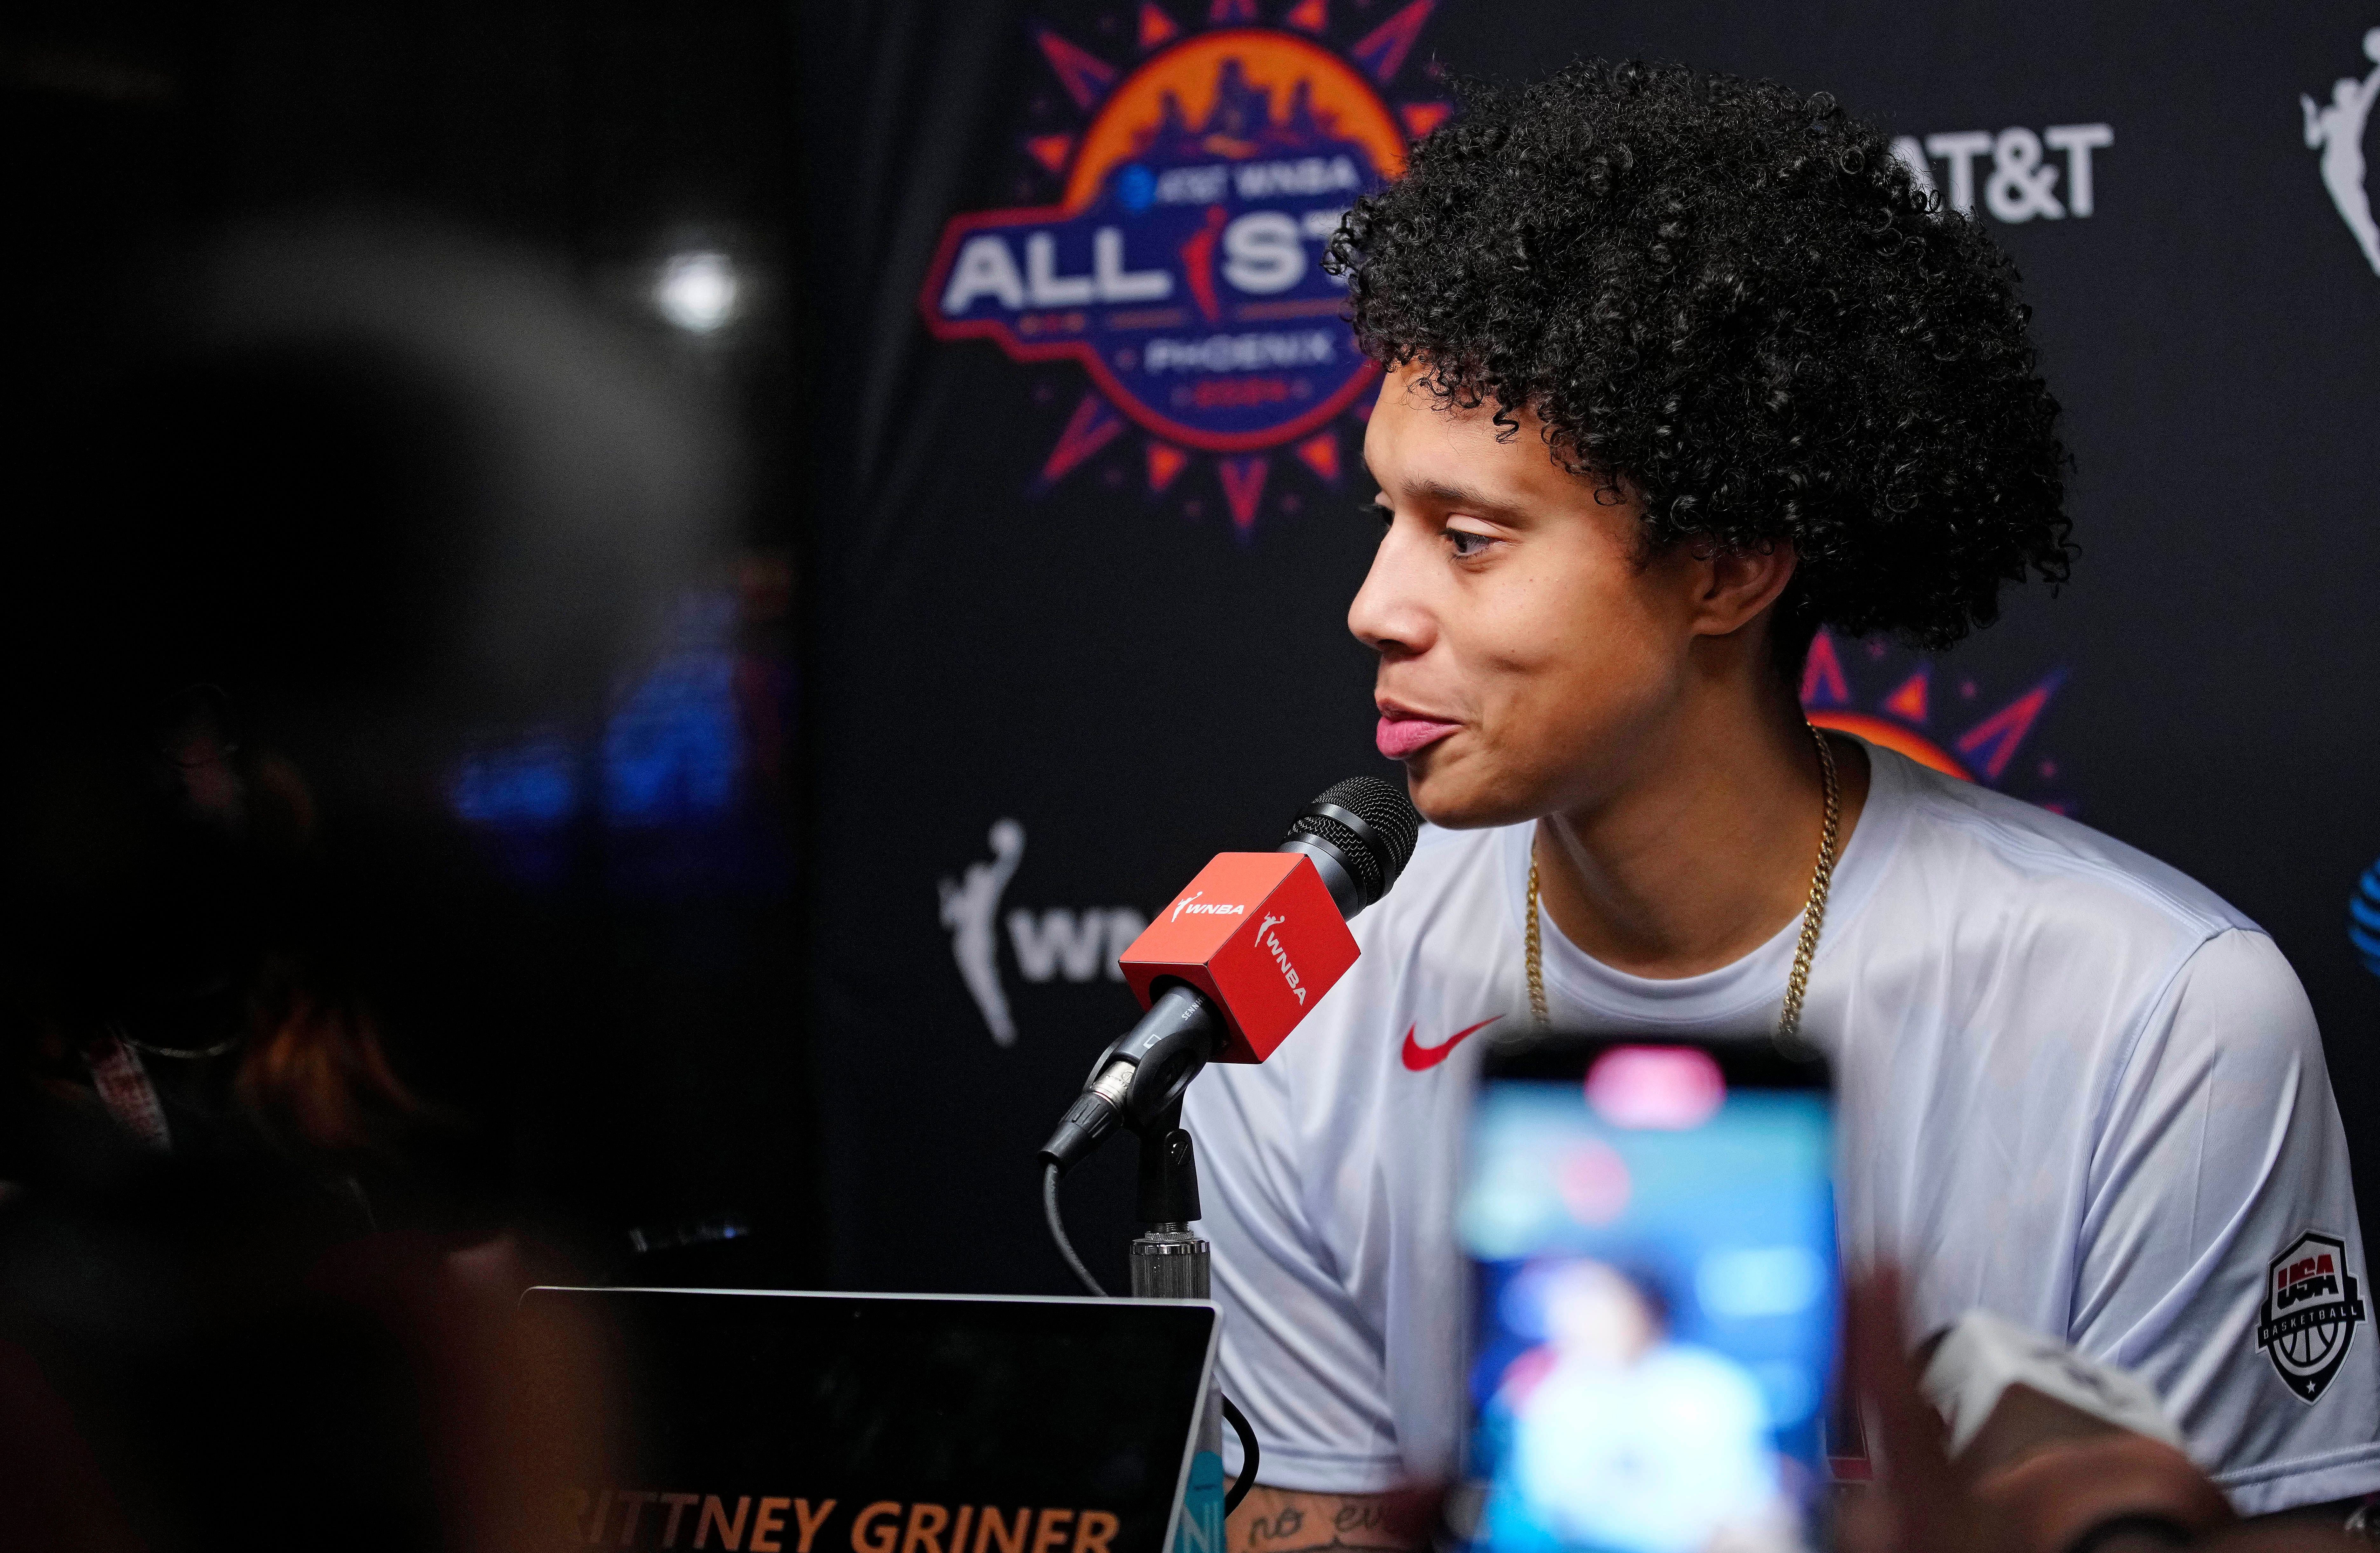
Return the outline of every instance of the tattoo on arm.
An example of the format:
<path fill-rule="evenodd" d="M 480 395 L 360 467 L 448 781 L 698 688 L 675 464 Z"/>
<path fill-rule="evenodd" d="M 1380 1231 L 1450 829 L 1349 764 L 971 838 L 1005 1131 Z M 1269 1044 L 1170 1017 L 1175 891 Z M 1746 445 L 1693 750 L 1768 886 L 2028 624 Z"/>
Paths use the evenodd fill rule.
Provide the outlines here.
<path fill-rule="evenodd" d="M 1259 1486 L 1253 1489 L 1240 1513 L 1233 1516 L 1226 1529 L 1231 1553 L 1405 1553 L 1389 1524 L 1388 1503 L 1382 1496 L 1313 1494 Z"/>
<path fill-rule="evenodd" d="M 1342 1537 L 1359 1532 L 1373 1532 L 1384 1529 L 1386 1521 L 1385 1505 L 1379 1498 L 1366 1498 L 1343 1499 L 1332 1517 L 1333 1529 Z"/>
<path fill-rule="evenodd" d="M 1281 1546 L 1304 1531 L 1305 1515 L 1295 1504 L 1280 1507 L 1271 1517 L 1257 1516 L 1251 1520 L 1248 1530 L 1250 1547 Z"/>

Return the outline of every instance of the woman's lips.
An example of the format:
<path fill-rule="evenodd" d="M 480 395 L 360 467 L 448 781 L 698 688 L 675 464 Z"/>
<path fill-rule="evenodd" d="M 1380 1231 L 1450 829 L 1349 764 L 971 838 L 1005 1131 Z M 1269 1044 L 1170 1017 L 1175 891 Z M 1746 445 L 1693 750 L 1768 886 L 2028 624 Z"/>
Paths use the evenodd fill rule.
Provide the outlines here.
<path fill-rule="evenodd" d="M 1427 746 L 1456 731 L 1461 724 L 1415 715 L 1382 715 L 1377 725 L 1376 742 L 1380 753 L 1390 759 L 1404 761 Z"/>

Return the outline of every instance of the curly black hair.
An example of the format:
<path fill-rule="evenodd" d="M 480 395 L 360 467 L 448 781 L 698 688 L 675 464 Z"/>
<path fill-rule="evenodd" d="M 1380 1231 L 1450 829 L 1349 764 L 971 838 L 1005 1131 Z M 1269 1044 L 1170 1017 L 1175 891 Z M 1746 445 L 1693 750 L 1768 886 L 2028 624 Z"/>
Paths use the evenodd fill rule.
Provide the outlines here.
<path fill-rule="evenodd" d="M 1555 460 L 1642 508 L 1648 556 L 1686 542 L 1744 551 L 1791 542 L 1799 561 L 1772 636 L 1780 668 L 1793 672 L 1819 626 L 1940 648 L 1996 618 L 2001 584 L 2034 574 L 2062 583 L 2074 553 L 2062 507 L 2069 458 L 2057 434 L 2058 408 L 2040 375 L 2013 264 L 1973 219 L 1940 208 L 1874 128 L 1848 116 L 1832 98 L 1673 66 L 1591 61 L 1517 91 L 1465 82 L 1459 114 L 1415 147 L 1406 177 L 1356 203 L 1331 245 L 1330 263 L 1349 277 L 1354 327 L 1363 349 L 1388 367 L 1421 366 L 1434 393 L 1465 408 L 1493 401 L 1509 437 L 1524 407 L 1539 415 Z"/>

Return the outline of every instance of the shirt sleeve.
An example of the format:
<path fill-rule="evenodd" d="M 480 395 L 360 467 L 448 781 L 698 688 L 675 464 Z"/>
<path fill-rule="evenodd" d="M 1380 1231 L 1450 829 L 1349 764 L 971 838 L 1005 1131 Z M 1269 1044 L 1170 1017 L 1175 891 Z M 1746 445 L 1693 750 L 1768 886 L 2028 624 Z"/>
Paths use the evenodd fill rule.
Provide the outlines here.
<path fill-rule="evenodd" d="M 1402 1476 L 1380 1336 L 1352 1297 L 1321 1239 L 1310 1230 L 1300 1159 L 1305 1153 L 1292 1099 L 1289 1065 L 1277 1059 L 1262 1066 L 1209 1067 L 1185 1100 L 1184 1119 L 1197 1140 L 1203 1236 L 1211 1243 L 1214 1294 L 1223 1313 L 1218 1378 L 1224 1392 L 1240 1407 L 1257 1432 L 1261 1456 L 1256 1479 L 1266 1486 L 1313 1492 L 1367 1493 L 1391 1488 Z M 1224 1470 L 1236 1475 L 1242 1468 L 1239 1442 L 1228 1426 L 1224 1432 Z"/>
<path fill-rule="evenodd" d="M 2089 1175 L 2070 1338 L 2081 1349 L 2132 1370 L 2156 1388 L 2192 1451 L 2243 1513 L 2263 1513 L 2380 1490 L 2380 1355 L 2365 1306 L 2366 1270 L 2345 1142 L 2313 1012 L 2294 974 L 2268 935 L 2235 928 L 2209 939 L 2192 955 L 2151 1009 L 2117 1078 Z"/>

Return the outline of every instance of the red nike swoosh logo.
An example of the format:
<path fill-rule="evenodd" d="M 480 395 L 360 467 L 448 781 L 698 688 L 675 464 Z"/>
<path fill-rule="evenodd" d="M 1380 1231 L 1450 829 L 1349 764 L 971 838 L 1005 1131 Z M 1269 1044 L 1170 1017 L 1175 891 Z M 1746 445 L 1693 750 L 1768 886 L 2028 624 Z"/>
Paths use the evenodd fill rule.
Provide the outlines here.
<path fill-rule="evenodd" d="M 1415 1038 L 1417 1025 L 1410 1027 L 1402 1044 L 1402 1059 L 1404 1067 L 1413 1071 L 1426 1070 L 1442 1062 L 1464 1038 L 1501 1017 L 1494 1016 L 1458 1032 L 1441 1044 L 1427 1047 L 1419 1046 Z"/>

